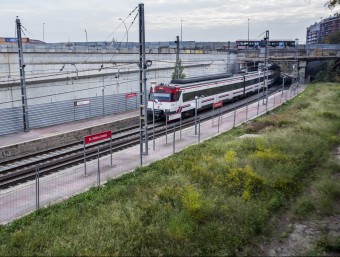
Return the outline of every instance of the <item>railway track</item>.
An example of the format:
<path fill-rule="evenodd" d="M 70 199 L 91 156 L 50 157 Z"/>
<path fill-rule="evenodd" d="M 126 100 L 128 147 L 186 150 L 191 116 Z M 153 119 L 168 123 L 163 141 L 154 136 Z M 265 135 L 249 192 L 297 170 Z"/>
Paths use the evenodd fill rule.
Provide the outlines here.
<path fill-rule="evenodd" d="M 36 169 L 36 165 L 39 165 L 40 175 L 44 175 L 59 171 L 66 168 L 83 163 L 84 161 L 84 148 L 83 141 L 78 141 L 65 146 L 59 147 L 28 156 L 21 157 L 0 163 L 0 189 L 4 189 L 9 187 L 35 178 Z M 137 125 L 117 131 L 112 134 L 112 151 L 116 152 L 131 146 L 139 144 L 139 138 L 140 134 L 139 125 Z M 97 158 L 97 150 L 99 145 L 101 152 L 101 156 L 110 154 L 110 140 L 107 140 L 91 144 L 86 147 L 86 161 Z M 257 95 L 253 95 L 220 108 L 222 114 L 237 108 L 239 108 L 257 100 Z M 166 128 L 164 122 L 157 121 L 155 124 L 155 138 L 165 134 Z M 203 121 L 215 117 L 216 113 L 209 111 L 200 113 L 199 118 Z M 194 117 L 190 117 L 182 121 L 182 128 L 192 126 L 194 122 Z M 171 134 L 174 124 L 177 129 L 179 129 L 179 121 L 175 121 L 168 127 L 167 131 Z M 152 124 L 149 127 L 149 139 L 152 140 L 152 133 L 153 129 Z M 269 92 L 269 93 L 277 91 L 280 87 L 272 87 Z"/>

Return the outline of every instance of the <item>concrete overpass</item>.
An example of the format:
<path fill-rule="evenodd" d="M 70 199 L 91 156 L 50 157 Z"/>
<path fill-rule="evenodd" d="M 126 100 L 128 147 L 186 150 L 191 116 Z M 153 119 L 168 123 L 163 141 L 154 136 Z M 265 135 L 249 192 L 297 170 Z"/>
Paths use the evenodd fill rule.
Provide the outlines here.
<path fill-rule="evenodd" d="M 283 63 L 289 64 L 292 66 L 297 64 L 297 68 L 299 76 L 300 81 L 305 81 L 306 68 L 309 62 L 328 60 L 335 60 L 340 59 L 340 45 L 314 45 L 310 46 L 300 46 L 295 49 L 272 49 L 268 48 L 267 57 L 268 61 L 271 62 L 277 63 L 280 65 Z M 256 50 L 239 50 L 237 53 L 237 62 L 244 63 L 251 63 L 264 62 L 265 58 L 265 49 L 258 49 Z"/>

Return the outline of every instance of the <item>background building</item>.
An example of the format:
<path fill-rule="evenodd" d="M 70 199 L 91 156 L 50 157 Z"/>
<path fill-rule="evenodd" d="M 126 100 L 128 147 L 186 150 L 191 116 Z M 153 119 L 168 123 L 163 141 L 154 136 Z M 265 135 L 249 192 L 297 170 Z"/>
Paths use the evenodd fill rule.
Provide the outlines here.
<path fill-rule="evenodd" d="M 328 36 L 329 35 L 335 32 L 340 30 L 340 15 L 337 13 L 333 16 L 322 20 L 318 23 L 316 23 L 307 28 L 306 39 L 306 44 L 319 44 L 323 42 Z"/>
<path fill-rule="evenodd" d="M 320 23 L 316 23 L 307 28 L 307 33 L 306 44 L 318 44 L 320 41 Z"/>

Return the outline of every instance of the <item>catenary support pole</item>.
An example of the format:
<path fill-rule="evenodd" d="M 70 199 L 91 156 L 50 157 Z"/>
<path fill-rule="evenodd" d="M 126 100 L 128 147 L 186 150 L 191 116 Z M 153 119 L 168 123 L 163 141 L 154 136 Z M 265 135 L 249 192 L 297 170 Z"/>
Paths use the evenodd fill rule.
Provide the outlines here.
<path fill-rule="evenodd" d="M 28 111 L 27 98 L 26 86 L 25 75 L 25 66 L 26 66 L 24 62 L 23 55 L 22 39 L 21 34 L 21 25 L 20 20 L 17 16 L 16 21 L 16 25 L 17 37 L 19 60 L 20 75 L 21 95 L 22 108 L 23 122 L 23 127 L 25 132 L 27 132 L 30 130 L 29 123 Z"/>
<path fill-rule="evenodd" d="M 140 95 L 140 161 L 141 167 L 143 164 L 143 154 L 148 155 L 148 144 L 147 115 L 147 103 L 146 80 L 146 69 L 145 46 L 145 35 L 144 12 L 144 4 L 139 4 L 139 73 Z M 144 148 L 146 150 L 143 152 Z"/>

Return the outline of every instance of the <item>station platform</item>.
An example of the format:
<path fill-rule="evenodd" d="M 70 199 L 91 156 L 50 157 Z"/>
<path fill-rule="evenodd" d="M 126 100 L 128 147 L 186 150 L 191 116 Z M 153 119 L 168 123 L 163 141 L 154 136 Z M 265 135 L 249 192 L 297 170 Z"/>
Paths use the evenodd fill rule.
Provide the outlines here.
<path fill-rule="evenodd" d="M 34 128 L 27 132 L 19 132 L 0 136 L 0 166 L 2 161 L 9 160 L 17 156 L 24 156 L 32 153 L 50 149 L 70 143 L 82 140 L 84 136 L 98 133 L 109 130 L 115 131 L 128 126 L 138 124 L 139 120 L 139 110 L 109 115 L 103 117 L 97 117 L 89 119 L 76 121 L 42 128 Z"/>
<path fill-rule="evenodd" d="M 39 181 L 30 181 L 6 189 L 0 190 L 0 223 L 5 224 L 36 210 L 54 203 L 62 201 L 75 195 L 86 191 L 93 187 L 103 186 L 108 179 L 113 179 L 133 171 L 138 167 L 148 165 L 154 162 L 165 158 L 186 148 L 209 139 L 262 115 L 275 108 L 299 94 L 305 88 L 301 88 L 294 93 L 285 91 L 271 95 L 266 103 L 259 101 L 221 115 L 212 120 L 202 121 L 199 126 L 198 132 L 196 135 L 194 126 L 189 127 L 155 139 L 155 148 L 153 148 L 153 141 L 149 139 L 148 149 L 149 155 L 141 155 L 139 145 L 129 147 L 121 151 L 114 153 L 112 157 L 108 155 L 101 157 L 96 160 L 92 160 L 42 177 Z M 60 131 L 53 131 L 51 127 L 51 133 L 60 133 Z M 122 114 L 121 118 L 126 118 L 127 114 Z M 128 114 L 133 116 L 137 114 L 133 112 Z M 77 124 L 75 124 L 70 128 L 75 129 Z M 47 132 L 40 136 L 49 135 Z M 109 116 L 104 119 L 110 119 Z M 65 126 L 64 131 L 67 130 Z"/>

